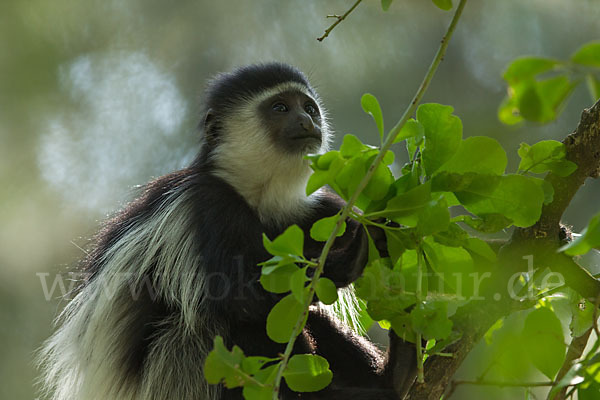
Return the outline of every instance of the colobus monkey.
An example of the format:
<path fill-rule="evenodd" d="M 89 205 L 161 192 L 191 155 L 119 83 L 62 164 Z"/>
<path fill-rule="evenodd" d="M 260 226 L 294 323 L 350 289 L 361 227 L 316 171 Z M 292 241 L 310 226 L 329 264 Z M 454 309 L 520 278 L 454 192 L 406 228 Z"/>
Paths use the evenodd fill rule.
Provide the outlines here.
<path fill-rule="evenodd" d="M 190 166 L 147 183 L 141 195 L 105 224 L 95 239 L 94 247 L 80 266 L 89 274 L 59 319 L 61 325 L 42 350 L 45 387 L 53 400 L 194 400 L 241 399 L 241 390 L 229 390 L 205 383 L 202 367 L 216 335 L 223 336 L 228 346 L 239 345 L 247 355 L 277 356 L 285 347 L 268 339 L 264 325 L 268 313 L 279 297 L 264 290 L 259 283 L 260 269 L 257 264 L 270 258 L 262 244 L 262 232 L 272 239 L 293 223 L 308 231 L 315 220 L 336 214 L 344 204 L 340 198 L 323 190 L 307 197 L 304 189 L 311 172 L 305 154 L 326 151 L 331 135 L 321 100 L 300 71 L 285 64 L 271 63 L 247 66 L 215 77 L 207 87 L 202 149 Z M 282 398 L 359 399 L 397 398 L 391 388 L 391 361 L 367 340 L 355 334 L 323 306 L 312 306 L 307 324 L 296 344 L 295 353 L 317 353 L 327 358 L 335 377 L 332 385 L 318 393 L 297 394 L 283 387 Z M 323 273 L 341 288 L 346 287 L 362 273 L 367 257 L 365 233 L 359 224 L 349 220 L 344 236 L 337 238 Z M 305 243 L 306 257 L 317 257 L 323 244 L 312 241 L 307 233 Z"/>

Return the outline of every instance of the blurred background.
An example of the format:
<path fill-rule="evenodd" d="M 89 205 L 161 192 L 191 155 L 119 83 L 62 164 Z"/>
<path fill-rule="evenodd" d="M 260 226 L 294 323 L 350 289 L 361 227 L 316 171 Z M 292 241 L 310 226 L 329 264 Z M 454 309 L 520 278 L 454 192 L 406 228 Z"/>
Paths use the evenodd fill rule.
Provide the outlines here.
<path fill-rule="evenodd" d="M 388 128 L 396 122 L 414 93 L 433 56 L 451 16 L 424 0 L 396 0 L 387 13 L 382 12 L 379 1 L 366 0 L 321 43 L 316 40 L 333 21 L 325 16 L 344 13 L 355 0 L 254 1 L 140 0 L 71 1 L 67 0 L 1 0 L 0 5 L 0 399 L 33 399 L 39 396 L 33 383 L 37 375 L 32 356 L 52 330 L 52 321 L 65 303 L 60 298 L 71 282 L 56 278 L 85 253 L 86 244 L 103 218 L 131 199 L 140 183 L 188 164 L 198 147 L 197 127 L 203 87 L 212 74 L 253 62 L 277 60 L 294 64 L 308 74 L 329 109 L 338 142 L 345 133 L 357 134 L 363 141 L 377 144 L 375 123 L 361 110 L 360 96 L 367 91 L 379 98 Z M 583 43 L 600 38 L 600 2 L 593 0 L 480 0 L 469 2 L 443 62 L 424 100 L 453 105 L 464 124 L 464 136 L 489 135 L 498 139 L 508 152 L 511 170 L 516 169 L 518 143 L 563 138 L 575 128 L 582 109 L 593 103 L 585 88 L 579 87 L 558 120 L 548 125 L 502 126 L 495 113 L 506 91 L 501 76 L 504 67 L 518 55 L 540 55 L 565 59 Z M 577 231 L 584 227 L 590 215 L 600 211 L 600 183 L 588 182 L 572 203 L 564 219 Z M 460 387 L 452 398 L 509 399 L 522 396 L 522 390 Z M 463 378 L 474 379 L 487 350 L 483 344 L 461 371 Z M 399 166 L 407 159 L 403 146 L 396 149 Z"/>

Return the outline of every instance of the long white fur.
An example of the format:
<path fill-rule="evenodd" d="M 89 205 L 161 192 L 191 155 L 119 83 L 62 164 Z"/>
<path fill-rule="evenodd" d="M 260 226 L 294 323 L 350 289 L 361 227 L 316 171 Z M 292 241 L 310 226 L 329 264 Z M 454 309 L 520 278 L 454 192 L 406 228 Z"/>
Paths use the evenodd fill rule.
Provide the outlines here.
<path fill-rule="evenodd" d="M 101 272 L 66 307 L 59 318 L 60 328 L 44 345 L 39 360 L 44 371 L 43 382 L 45 392 L 52 400 L 116 400 L 217 399 L 221 396 L 219 387 L 205 383 L 201 368 L 205 357 L 212 348 L 212 338 L 216 335 L 227 335 L 205 311 L 206 280 L 200 267 L 203 257 L 194 250 L 194 237 L 188 223 L 193 207 L 197 207 L 187 190 L 178 187 L 166 194 L 154 216 L 132 228 L 105 253 Z M 226 121 L 225 132 L 229 133 L 215 154 L 216 174 L 231 184 L 257 212 L 264 223 L 288 224 L 309 210 L 317 195 L 307 198 L 305 188 L 310 173 L 308 162 L 300 155 L 287 155 L 273 147 L 258 117 L 256 108 L 260 101 L 282 91 L 297 89 L 314 99 L 321 111 L 323 140 L 320 152 L 327 150 L 331 136 L 322 104 L 303 85 L 287 82 L 243 102 L 238 112 Z M 154 268 L 152 287 L 158 288 L 158 295 L 180 311 L 179 316 L 162 321 L 153 340 L 139 379 L 126 375 L 124 358 L 130 350 L 125 339 L 137 305 L 132 299 L 135 290 L 148 290 L 143 278 L 149 276 L 150 268 Z M 350 289 L 342 291 L 337 313 L 353 322 L 356 298 Z"/>
<path fill-rule="evenodd" d="M 59 318 L 62 325 L 44 346 L 40 359 L 45 372 L 44 387 L 54 400 L 97 400 L 116 399 L 121 400 L 184 399 L 188 398 L 209 399 L 218 398 L 218 387 L 205 384 L 200 367 L 212 346 L 212 339 L 216 334 L 225 335 L 204 310 L 205 278 L 197 267 L 202 264 L 202 257 L 194 249 L 194 238 L 188 223 L 194 204 L 188 192 L 177 188 L 165 197 L 161 206 L 153 217 L 128 232 L 105 254 L 103 270 L 67 306 Z M 134 291 L 145 285 L 144 278 L 152 267 L 157 280 L 154 286 L 160 290 L 156 294 L 180 309 L 180 317 L 164 321 L 152 343 L 140 380 L 133 382 L 124 378 L 123 357 L 130 351 L 128 343 L 124 340 L 131 316 L 136 314 L 134 308 L 138 306 L 132 298 Z"/>

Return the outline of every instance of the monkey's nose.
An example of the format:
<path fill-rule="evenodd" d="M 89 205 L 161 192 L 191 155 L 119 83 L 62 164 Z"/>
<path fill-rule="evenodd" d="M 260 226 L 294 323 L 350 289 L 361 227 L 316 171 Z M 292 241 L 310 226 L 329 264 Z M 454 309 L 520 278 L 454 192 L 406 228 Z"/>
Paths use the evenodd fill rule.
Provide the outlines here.
<path fill-rule="evenodd" d="M 299 121 L 300 125 L 304 130 L 308 132 L 312 132 L 314 129 L 314 125 L 312 120 L 309 115 L 304 114 L 299 116 Z"/>

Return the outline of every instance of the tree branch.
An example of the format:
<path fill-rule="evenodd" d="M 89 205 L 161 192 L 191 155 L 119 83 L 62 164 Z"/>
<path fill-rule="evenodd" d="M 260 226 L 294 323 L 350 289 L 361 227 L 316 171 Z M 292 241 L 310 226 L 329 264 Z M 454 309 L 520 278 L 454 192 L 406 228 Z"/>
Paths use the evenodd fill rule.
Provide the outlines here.
<path fill-rule="evenodd" d="M 555 379 L 556 382 L 560 382 L 570 369 L 575 361 L 582 357 L 583 353 L 588 342 L 589 337 L 593 329 L 591 327 L 582 335 L 573 339 L 570 344 L 567 353 L 565 360 Z M 565 400 L 568 387 L 564 387 L 555 395 L 551 399 L 548 395 L 548 400 Z"/>

